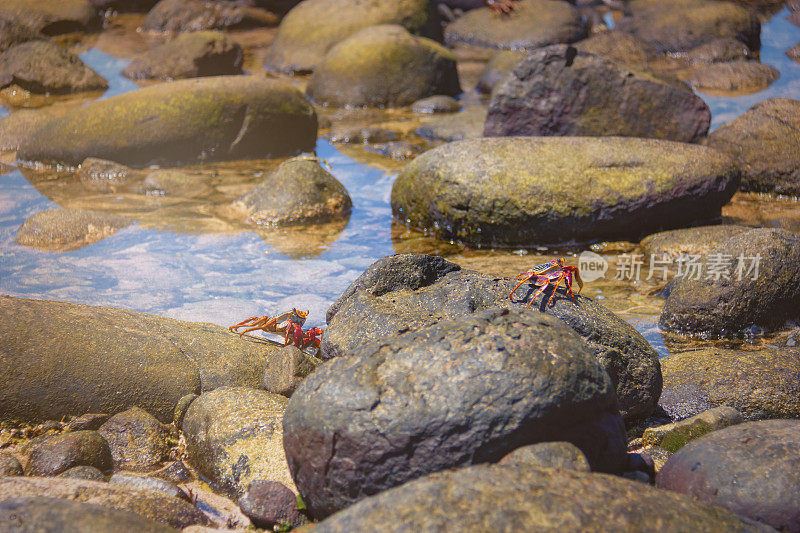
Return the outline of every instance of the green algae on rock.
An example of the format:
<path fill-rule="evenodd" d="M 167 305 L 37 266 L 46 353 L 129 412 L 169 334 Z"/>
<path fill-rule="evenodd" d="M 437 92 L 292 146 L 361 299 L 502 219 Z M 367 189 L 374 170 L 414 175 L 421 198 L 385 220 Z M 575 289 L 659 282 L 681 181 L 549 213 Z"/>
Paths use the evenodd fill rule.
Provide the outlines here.
<path fill-rule="evenodd" d="M 267 70 L 285 72 L 312 72 L 330 49 L 336 44 L 363 29 L 380 24 L 400 24 L 413 34 L 439 40 L 442 33 L 438 15 L 432 2 L 428 0 L 371 0 L 367 2 L 360 0 L 305 0 L 292 9 L 282 21 L 275 39 L 267 54 L 264 65 Z"/>
<path fill-rule="evenodd" d="M 111 160 L 127 165 L 140 166 L 287 155 L 314 149 L 317 133 L 317 118 L 313 107 L 299 91 L 288 83 L 260 77 L 220 76 L 163 83 L 91 103 L 50 119 L 21 141 L 17 156 L 19 160 L 78 166 L 87 156 Z"/>
<path fill-rule="evenodd" d="M 440 95 L 456 96 L 461 92 L 456 65 L 456 58 L 450 51 L 435 41 L 422 37 L 413 36 L 400 25 L 381 25 L 364 29 L 334 45 L 315 69 L 305 93 L 317 103 L 341 107 L 380 106 L 405 106 L 427 96 Z"/>
<path fill-rule="evenodd" d="M 531 246 L 548 243 L 634 238 L 663 229 L 690 225 L 719 217 L 722 207 L 731 197 L 739 184 L 739 170 L 727 155 L 700 146 L 653 139 L 558 137 L 517 137 L 513 138 L 483 138 L 456 142 L 438 147 L 419 156 L 405 167 L 393 185 L 391 201 L 394 216 L 412 227 L 421 228 L 443 238 L 460 240 L 482 246 Z"/>

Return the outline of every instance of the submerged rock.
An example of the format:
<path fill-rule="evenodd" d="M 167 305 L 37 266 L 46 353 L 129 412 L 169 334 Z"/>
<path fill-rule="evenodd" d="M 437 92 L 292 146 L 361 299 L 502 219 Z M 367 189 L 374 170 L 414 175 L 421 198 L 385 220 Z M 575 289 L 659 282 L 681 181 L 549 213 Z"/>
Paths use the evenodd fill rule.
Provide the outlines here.
<path fill-rule="evenodd" d="M 48 120 L 20 143 L 18 158 L 24 161 L 37 161 L 54 164 L 77 165 L 87 157 L 109 159 L 127 165 L 136 166 L 286 155 L 312 149 L 316 144 L 317 123 L 315 110 L 297 89 L 285 82 L 259 77 L 221 76 L 163 83 L 90 103 Z"/>
<path fill-rule="evenodd" d="M 553 317 L 497 309 L 466 316 L 366 345 L 321 366 L 302 383 L 289 401 L 284 419 L 284 445 L 290 469 L 311 515 L 322 518 L 369 496 L 433 472 L 498 460 L 519 446 L 544 441 L 569 441 L 581 448 L 594 468 L 606 471 L 620 471 L 625 459 L 625 434 L 611 380 L 580 337 Z"/>
<path fill-rule="evenodd" d="M 272 12 L 240 3 L 215 0 L 162 0 L 149 11 L 142 28 L 149 31 L 162 32 L 196 32 L 206 30 L 239 29 L 277 25 L 280 19 Z"/>
<path fill-rule="evenodd" d="M 98 431 L 106 440 L 109 444 L 114 463 L 116 469 L 136 471 L 148 471 L 154 469 L 167 457 L 169 450 L 167 439 L 169 432 L 167 428 L 151 415 L 137 406 L 112 416 Z"/>
<path fill-rule="evenodd" d="M 66 33 L 88 31 L 98 29 L 101 23 L 101 19 L 93 6 L 86 0 L 4 0 L 0 5 L 0 19 L 9 20 L 14 24 L 24 26 L 47 35 L 56 35 Z"/>
<path fill-rule="evenodd" d="M 64 251 L 77 249 L 97 242 L 114 234 L 120 229 L 127 227 L 134 223 L 133 219 L 108 213 L 85 210 L 60 208 L 42 211 L 33 215 L 26 220 L 18 230 L 15 239 L 18 244 L 44 250 Z"/>
<path fill-rule="evenodd" d="M 461 92 L 456 65 L 455 56 L 443 46 L 427 38 L 414 36 L 399 25 L 381 25 L 364 29 L 336 44 L 316 67 L 305 92 L 317 103 L 336 106 L 388 106 L 392 107 L 409 105 L 419 99 L 436 94 L 454 96 Z"/>
<path fill-rule="evenodd" d="M 282 21 L 275 39 L 267 54 L 264 65 L 267 70 L 285 72 L 312 72 L 335 44 L 368 27 L 384 24 L 400 24 L 411 33 L 434 39 L 441 38 L 441 26 L 433 3 L 428 0 L 373 0 L 366 2 L 359 0 L 305 0 L 292 9 Z"/>
<path fill-rule="evenodd" d="M 395 140 L 398 136 L 396 132 L 385 128 L 365 126 L 332 126 L 330 136 L 330 141 L 334 143 L 351 144 L 370 144 L 387 142 Z"/>
<path fill-rule="evenodd" d="M 700 64 L 711 64 L 753 59 L 753 53 L 742 41 L 728 37 L 726 38 L 719 38 L 694 48 L 688 52 L 686 57 L 691 63 Z"/>
<path fill-rule="evenodd" d="M 107 81 L 86 65 L 74 54 L 49 41 L 35 40 L 12 46 L 0 55 L 0 88 L 15 85 L 33 93 L 43 93 L 62 94 L 107 89 L 108 85 Z"/>
<path fill-rule="evenodd" d="M 755 61 L 740 60 L 723 63 L 718 63 L 696 68 L 686 81 L 697 90 L 702 91 L 757 92 L 765 89 L 780 77 L 780 72 L 773 67 Z"/>
<path fill-rule="evenodd" d="M 208 183 L 202 180 L 196 175 L 184 170 L 176 169 L 159 169 L 149 173 L 142 182 L 142 188 L 146 194 L 161 196 L 181 196 L 193 198 L 199 197 L 200 198 L 207 197 L 214 192 L 214 188 Z"/>
<path fill-rule="evenodd" d="M 721 126 L 713 132 L 705 142 L 709 146 L 732 155 L 742 168 L 742 190 L 800 196 L 800 101 L 781 98 L 771 98 L 758 103 L 741 116 Z"/>
<path fill-rule="evenodd" d="M 215 31 L 202 31 L 183 34 L 164 44 L 150 50 L 142 56 L 132 61 L 122 72 L 126 77 L 133 79 L 146 79 L 155 78 L 168 80 L 186 78 L 241 74 L 244 54 L 241 46 L 227 38 L 223 33 Z"/>
<path fill-rule="evenodd" d="M 61 434 L 44 436 L 33 440 L 27 447 L 26 452 L 28 458 L 25 470 L 26 475 L 35 476 L 55 476 L 74 466 L 93 466 L 102 471 L 110 470 L 112 466 L 112 459 L 108 442 L 96 431 L 75 431 Z"/>
<path fill-rule="evenodd" d="M 443 140 L 448 142 L 482 137 L 487 111 L 484 107 L 471 107 L 459 112 L 451 115 L 435 118 L 416 129 L 415 133 L 420 136 L 428 139 Z"/>
<path fill-rule="evenodd" d="M 133 173 L 133 169 L 115 162 L 96 158 L 86 158 L 81 164 L 76 171 L 76 177 L 91 188 L 103 191 L 113 192 L 118 186 L 126 182 Z"/>
<path fill-rule="evenodd" d="M 713 432 L 685 446 L 668 460 L 657 476 L 657 487 L 685 494 L 697 500 L 727 509 L 739 515 L 760 521 L 782 531 L 800 531 L 800 429 L 800 420 L 771 420 L 741 424 Z"/>
<path fill-rule="evenodd" d="M 493 92 L 484 131 L 485 136 L 541 135 L 608 136 L 647 137 L 687 142 L 698 142 L 708 131 L 711 116 L 708 106 L 682 84 L 674 85 L 644 74 L 635 74 L 612 62 L 565 45 L 555 45 L 529 53 Z"/>
<path fill-rule="evenodd" d="M 393 184 L 391 202 L 394 216 L 412 227 L 422 228 L 446 239 L 456 239 L 483 246 L 525 246 L 572 241 L 630 239 L 662 229 L 716 219 L 739 185 L 739 170 L 726 155 L 704 147 L 659 140 L 629 138 L 517 137 L 513 138 L 484 138 L 457 142 L 438 147 L 419 156 L 405 167 Z"/>

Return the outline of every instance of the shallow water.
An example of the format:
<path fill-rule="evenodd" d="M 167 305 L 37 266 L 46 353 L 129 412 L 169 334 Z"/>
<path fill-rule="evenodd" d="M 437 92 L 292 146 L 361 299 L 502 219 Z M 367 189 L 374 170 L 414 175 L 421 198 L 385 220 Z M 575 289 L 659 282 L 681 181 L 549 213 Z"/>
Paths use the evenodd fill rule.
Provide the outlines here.
<path fill-rule="evenodd" d="M 225 216 L 224 206 L 256 184 L 278 161 L 251 161 L 191 167 L 209 191 L 200 198 L 149 197 L 137 190 L 140 181 L 109 193 L 89 190 L 70 175 L 41 174 L 13 169 L 0 177 L 0 294 L 113 306 L 188 320 L 210 322 L 227 326 L 253 314 L 272 314 L 294 307 L 310 310 L 308 326 L 324 325 L 326 309 L 364 269 L 380 257 L 396 252 L 412 251 L 442 254 L 465 267 L 508 277 L 559 254 L 576 255 L 583 250 L 486 251 L 431 239 L 391 221 L 390 190 L 397 171 L 403 165 L 357 147 L 335 147 L 321 137 L 316 153 L 350 192 L 354 207 L 348 221 L 314 228 L 257 231 Z M 38 211 L 59 206 L 97 209 L 133 216 L 139 223 L 95 244 L 70 252 L 44 252 L 21 246 L 13 242 L 17 230 L 24 220 Z M 713 111 L 714 127 L 743 113 L 756 102 L 774 96 L 800 98 L 800 67 L 783 54 L 800 39 L 800 30 L 785 21 L 786 9 L 762 27 L 762 60 L 781 70 L 781 78 L 766 91 L 741 97 L 712 97 L 701 94 Z M 624 281 L 609 279 L 587 283 L 583 293 L 601 301 L 641 331 L 663 356 L 687 340 L 662 335 L 656 323 L 664 301 L 654 294 L 661 284 L 656 281 Z M 739 194 L 725 210 L 726 221 L 755 225 L 778 226 L 800 231 L 800 210 L 795 200 Z M 140 35 L 130 35 L 130 41 L 110 46 L 108 34 L 123 31 L 116 27 L 92 41 L 80 57 L 111 83 L 105 97 L 135 89 L 137 85 L 119 75 L 134 50 L 145 42 Z M 335 122 L 382 124 L 400 131 L 410 131 L 422 120 L 404 110 L 396 111 L 331 111 Z M 264 47 L 248 52 L 248 64 L 254 72 Z M 613 271 L 615 252 L 606 255 Z M 271 40 L 270 34 L 261 35 L 262 46 Z"/>

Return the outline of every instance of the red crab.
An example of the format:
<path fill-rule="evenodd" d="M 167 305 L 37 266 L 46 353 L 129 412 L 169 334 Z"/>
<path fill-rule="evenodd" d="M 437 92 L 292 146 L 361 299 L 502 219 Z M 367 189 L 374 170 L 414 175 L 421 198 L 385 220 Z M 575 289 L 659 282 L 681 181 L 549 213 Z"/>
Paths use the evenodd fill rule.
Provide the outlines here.
<path fill-rule="evenodd" d="M 516 276 L 516 279 L 520 280 L 509 295 L 509 299 L 513 301 L 513 293 L 525 282 L 533 279 L 533 286 L 539 287 L 533 295 L 526 309 L 528 309 L 539 294 L 545 291 L 548 286 L 554 281 L 555 285 L 551 295 L 547 303 L 548 306 L 552 305 L 556 293 L 561 282 L 564 281 L 567 289 L 574 303 L 575 297 L 572 288 L 573 275 L 577 281 L 579 286 L 579 293 L 583 286 L 578 267 L 564 264 L 564 259 L 560 258 L 534 267 L 530 271 L 523 272 Z"/>

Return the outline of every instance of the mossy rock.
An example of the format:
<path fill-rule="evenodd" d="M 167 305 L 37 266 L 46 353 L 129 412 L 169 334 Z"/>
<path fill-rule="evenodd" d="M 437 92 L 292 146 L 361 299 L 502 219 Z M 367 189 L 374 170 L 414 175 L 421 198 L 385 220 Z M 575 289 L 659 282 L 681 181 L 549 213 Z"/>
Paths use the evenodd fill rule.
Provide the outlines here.
<path fill-rule="evenodd" d="M 13 23 L 31 28 L 33 31 L 40 32 L 46 35 L 53 35 L 99 29 L 101 20 L 96 10 L 88 0 L 4 0 L 0 5 L 0 19 L 9 20 Z"/>
<path fill-rule="evenodd" d="M 105 79 L 83 63 L 78 56 L 49 41 L 35 40 L 13 46 L 0 55 L 0 88 L 14 85 L 33 93 L 42 93 L 63 94 L 106 89 L 108 85 Z"/>
<path fill-rule="evenodd" d="M 657 446 L 670 452 L 675 452 L 691 441 L 713 431 L 743 422 L 743 417 L 736 409 L 726 406 L 720 406 L 700 413 L 687 419 L 661 426 L 645 428 L 642 438 L 643 446 Z"/>
<path fill-rule="evenodd" d="M 635 239 L 643 234 L 718 218 L 722 207 L 732 196 L 739 183 L 739 168 L 725 155 L 701 146 L 649 139 L 622 138 L 540 137 L 467 139 L 438 147 L 419 156 L 405 167 L 393 185 L 391 203 L 394 216 L 408 225 L 426 230 L 443 238 L 460 240 L 482 246 L 524 246 L 571 241 Z"/>
<path fill-rule="evenodd" d="M 152 49 L 140 57 L 132 61 L 123 71 L 123 75 L 132 79 L 148 79 L 155 78 L 168 80 L 186 78 L 241 74 L 244 54 L 240 45 L 228 39 L 223 33 L 216 31 L 202 31 L 182 34 L 174 39 Z"/>
<path fill-rule="evenodd" d="M 414 36 L 398 25 L 382 25 L 364 29 L 335 45 L 316 68 L 309 82 L 306 92 L 315 102 L 327 105 L 356 107 L 365 106 L 405 106 L 425 97 L 435 95 L 457 96 L 461 91 L 457 73 L 455 56 L 443 46 L 430 39 Z"/>
<path fill-rule="evenodd" d="M 221 76 L 177 81 L 152 86 L 98 101 L 71 110 L 48 121 L 21 142 L 17 155 L 20 160 L 77 166 L 87 157 L 97 157 L 132 166 L 140 166 L 287 155 L 313 149 L 316 143 L 317 119 L 314 109 L 298 90 L 286 82 L 257 77 Z"/>
<path fill-rule="evenodd" d="M 275 39 L 267 54 L 264 65 L 270 71 L 307 73 L 313 71 L 330 49 L 336 44 L 361 30 L 375 25 L 390 24 L 400 24 L 413 34 L 440 40 L 442 33 L 438 15 L 432 2 L 428 0 L 372 0 L 368 2 L 360 0 L 305 0 L 292 9 L 282 21 Z"/>

